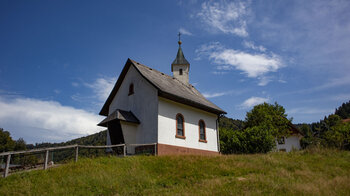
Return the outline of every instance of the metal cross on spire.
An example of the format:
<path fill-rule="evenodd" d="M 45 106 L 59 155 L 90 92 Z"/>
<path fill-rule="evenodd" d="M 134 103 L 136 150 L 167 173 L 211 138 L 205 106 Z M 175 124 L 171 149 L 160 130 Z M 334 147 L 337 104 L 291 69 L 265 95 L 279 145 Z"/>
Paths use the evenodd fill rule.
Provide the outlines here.
<path fill-rule="evenodd" d="M 181 33 L 179 31 L 178 35 L 179 39 L 178 43 L 180 46 L 182 42 L 181 41 Z"/>

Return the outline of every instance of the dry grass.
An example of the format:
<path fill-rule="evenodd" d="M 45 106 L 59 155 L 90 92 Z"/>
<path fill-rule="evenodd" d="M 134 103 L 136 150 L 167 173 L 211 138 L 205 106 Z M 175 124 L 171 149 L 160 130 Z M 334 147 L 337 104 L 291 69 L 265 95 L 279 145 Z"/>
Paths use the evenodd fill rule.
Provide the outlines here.
<path fill-rule="evenodd" d="M 122 158 L 110 157 L 104 157 L 93 159 L 83 159 L 76 163 L 70 163 L 57 168 L 53 168 L 46 171 L 35 171 L 12 175 L 5 179 L 0 179 L 0 195 L 175 195 L 268 195 L 350 195 L 350 151 L 318 150 L 316 151 L 304 151 L 289 153 L 278 153 L 247 155 L 238 155 L 207 157 L 203 156 L 165 156 L 161 157 L 143 156 Z"/>

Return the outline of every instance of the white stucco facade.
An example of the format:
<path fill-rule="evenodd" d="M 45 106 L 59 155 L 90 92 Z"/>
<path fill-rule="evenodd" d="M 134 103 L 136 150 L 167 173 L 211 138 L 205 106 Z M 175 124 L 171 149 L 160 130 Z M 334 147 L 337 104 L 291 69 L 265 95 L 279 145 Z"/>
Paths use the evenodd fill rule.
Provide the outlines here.
<path fill-rule="evenodd" d="M 183 75 L 177 75 L 177 77 L 171 77 L 133 61 L 128 60 L 115 86 L 102 109 L 100 113 L 107 116 L 99 125 L 108 127 L 107 138 L 107 144 L 116 144 L 125 143 L 127 148 L 127 153 L 133 154 L 148 148 L 149 145 L 155 146 L 154 151 L 160 155 L 165 154 L 218 154 L 220 148 L 218 145 L 218 136 L 217 123 L 218 115 L 225 112 L 204 98 L 197 90 L 190 86 L 179 80 L 178 77 L 187 77 L 186 83 L 188 80 L 188 66 L 183 67 L 179 65 L 174 66 L 176 73 L 178 67 L 184 68 L 182 71 Z M 176 118 L 177 114 L 181 114 L 184 119 L 184 137 L 177 135 L 177 125 Z M 205 127 L 205 138 L 200 139 L 199 121 L 204 122 L 201 127 Z M 163 89 L 174 87 L 175 91 L 168 91 Z"/>
<path fill-rule="evenodd" d="M 301 149 L 300 142 L 301 136 L 297 135 L 292 135 L 288 137 L 284 137 L 285 144 L 278 144 L 277 139 L 276 141 L 276 145 L 277 151 L 284 151 L 289 152 L 293 150 L 299 150 Z"/>
<path fill-rule="evenodd" d="M 177 146 L 197 149 L 218 152 L 217 129 L 216 123 L 217 115 L 210 113 L 182 104 L 163 98 L 158 97 L 158 143 L 165 144 Z M 177 138 L 175 137 L 176 133 L 176 116 L 178 113 L 182 114 L 184 118 L 185 129 L 185 139 Z M 207 143 L 201 142 L 199 140 L 199 125 L 198 127 L 199 120 L 204 120 L 206 127 L 206 135 Z"/>
<path fill-rule="evenodd" d="M 135 143 L 157 143 L 157 138 L 158 102 L 158 96 L 157 91 L 148 81 L 143 78 L 133 66 L 130 67 L 117 93 L 113 99 L 109 107 L 109 114 L 110 114 L 117 109 L 125 110 L 126 111 L 130 111 L 138 118 L 141 123 L 137 125 L 132 124 L 128 123 L 121 123 L 122 128 L 125 141 L 126 144 Z M 129 87 L 131 83 L 134 85 L 134 94 L 129 95 Z"/>

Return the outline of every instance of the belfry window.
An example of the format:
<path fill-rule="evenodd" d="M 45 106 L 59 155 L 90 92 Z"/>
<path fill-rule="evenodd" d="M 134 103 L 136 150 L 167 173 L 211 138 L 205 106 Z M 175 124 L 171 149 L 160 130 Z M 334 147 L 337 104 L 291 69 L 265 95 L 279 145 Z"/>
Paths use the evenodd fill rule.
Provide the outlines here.
<path fill-rule="evenodd" d="M 179 69 L 179 75 L 183 75 L 183 69 Z"/>
<path fill-rule="evenodd" d="M 183 139 L 187 138 L 185 136 L 185 128 L 184 119 L 183 115 L 179 113 L 179 114 L 176 115 L 176 137 L 179 138 Z"/>
<path fill-rule="evenodd" d="M 128 95 L 130 95 L 134 94 L 134 86 L 132 82 L 129 87 L 129 91 Z"/>

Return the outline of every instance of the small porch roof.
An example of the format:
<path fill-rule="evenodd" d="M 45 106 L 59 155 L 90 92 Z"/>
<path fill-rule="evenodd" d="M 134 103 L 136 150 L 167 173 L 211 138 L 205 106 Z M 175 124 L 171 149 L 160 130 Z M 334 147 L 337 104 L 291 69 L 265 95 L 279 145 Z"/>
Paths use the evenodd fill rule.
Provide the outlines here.
<path fill-rule="evenodd" d="M 105 119 L 101 121 L 98 125 L 99 126 L 107 127 L 108 122 L 115 120 L 119 120 L 132 123 L 139 124 L 140 124 L 140 122 L 136 116 L 130 111 L 126 111 L 118 109 L 116 110 L 105 118 Z"/>

